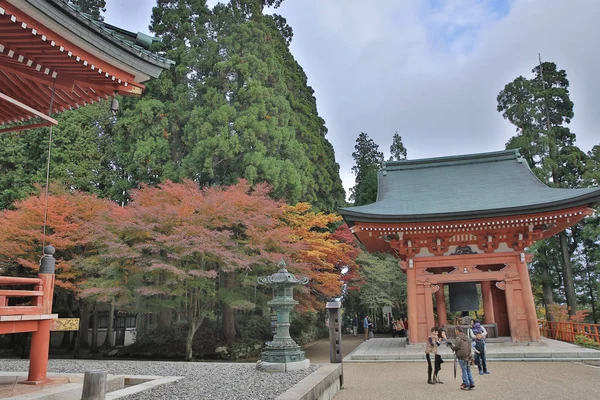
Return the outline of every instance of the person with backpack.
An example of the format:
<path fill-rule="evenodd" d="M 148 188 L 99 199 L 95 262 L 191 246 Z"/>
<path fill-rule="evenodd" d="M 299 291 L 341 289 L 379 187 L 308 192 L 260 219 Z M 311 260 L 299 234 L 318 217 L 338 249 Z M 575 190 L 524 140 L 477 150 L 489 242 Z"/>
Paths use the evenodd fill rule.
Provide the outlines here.
<path fill-rule="evenodd" d="M 477 332 L 481 334 L 483 338 L 487 337 L 487 332 L 484 326 L 480 324 L 479 320 L 474 320 L 472 326 L 470 327 L 468 332 L 468 336 L 470 340 L 474 340 L 476 336 Z"/>
<path fill-rule="evenodd" d="M 461 390 L 473 390 L 475 386 L 470 367 L 471 350 L 472 348 L 469 340 L 458 325 L 456 326 L 455 331 L 456 338 L 454 344 L 448 344 L 454 352 L 460 366 L 462 375 L 462 384 L 460 387 Z"/>

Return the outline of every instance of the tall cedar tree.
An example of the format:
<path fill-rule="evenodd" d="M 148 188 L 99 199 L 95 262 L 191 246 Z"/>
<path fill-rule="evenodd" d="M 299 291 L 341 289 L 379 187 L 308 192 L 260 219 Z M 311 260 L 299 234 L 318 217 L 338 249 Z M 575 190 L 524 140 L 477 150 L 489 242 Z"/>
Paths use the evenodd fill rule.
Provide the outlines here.
<path fill-rule="evenodd" d="M 396 132 L 395 132 L 392 139 L 392 144 L 390 147 L 390 159 L 387 161 L 399 161 L 407 159 L 407 150 L 404 145 L 402 141 L 402 137 Z"/>
<path fill-rule="evenodd" d="M 507 142 L 507 148 L 520 148 L 530 167 L 542 181 L 556 187 L 580 187 L 587 155 L 575 146 L 575 134 L 571 132 L 567 126 L 573 117 L 573 103 L 570 99 L 568 90 L 569 84 L 565 70 L 558 70 L 554 63 L 545 62 L 531 70 L 535 75 L 531 80 L 520 76 L 506 86 L 497 97 L 497 110 L 517 128 L 517 134 Z M 570 315 L 575 315 L 577 307 L 575 287 L 571 262 L 571 257 L 578 245 L 579 226 L 573 226 L 568 232 L 561 232 L 558 236 L 562 259 L 562 273 L 567 302 Z"/>
<path fill-rule="evenodd" d="M 379 169 L 383 165 L 384 159 L 383 153 L 379 151 L 379 147 L 366 133 L 361 132 L 356 141 L 355 150 L 352 154 L 355 164 L 351 169 L 356 176 L 355 181 L 355 185 L 351 190 L 350 200 L 357 206 L 368 204 L 375 202 L 377 197 L 377 174 Z"/>

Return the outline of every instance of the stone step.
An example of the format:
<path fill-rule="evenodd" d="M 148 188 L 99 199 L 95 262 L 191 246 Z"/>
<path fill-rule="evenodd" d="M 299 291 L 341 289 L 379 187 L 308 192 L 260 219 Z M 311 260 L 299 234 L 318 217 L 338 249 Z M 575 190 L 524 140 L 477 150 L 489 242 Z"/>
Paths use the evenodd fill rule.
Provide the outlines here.
<path fill-rule="evenodd" d="M 556 352 L 551 353 L 547 352 L 514 352 L 512 353 L 487 353 L 487 359 L 491 361 L 503 361 L 531 359 L 531 361 L 548 360 L 558 360 L 562 361 L 571 360 L 600 360 L 600 355 L 592 353 Z M 382 354 L 378 355 L 372 354 L 366 354 L 364 355 L 353 355 L 346 358 L 343 362 L 366 361 L 373 361 L 377 362 L 386 361 L 426 361 L 425 354 Z M 451 354 L 443 354 L 441 358 L 445 361 L 452 361 L 455 357 Z"/>

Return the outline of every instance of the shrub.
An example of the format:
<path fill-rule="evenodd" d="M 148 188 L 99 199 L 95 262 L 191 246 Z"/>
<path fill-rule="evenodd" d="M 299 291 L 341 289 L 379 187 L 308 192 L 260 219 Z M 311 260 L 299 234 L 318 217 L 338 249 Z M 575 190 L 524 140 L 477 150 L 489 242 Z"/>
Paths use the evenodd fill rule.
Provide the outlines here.
<path fill-rule="evenodd" d="M 328 330 L 324 322 L 325 319 L 324 312 L 317 313 L 313 312 L 297 313 L 299 312 L 291 312 L 290 336 L 300 345 L 303 345 L 328 336 Z"/>
<path fill-rule="evenodd" d="M 590 348 L 598 350 L 600 350 L 600 343 L 597 342 L 593 339 L 584 335 L 576 335 L 575 340 L 575 344 L 576 344 L 583 347 Z"/>

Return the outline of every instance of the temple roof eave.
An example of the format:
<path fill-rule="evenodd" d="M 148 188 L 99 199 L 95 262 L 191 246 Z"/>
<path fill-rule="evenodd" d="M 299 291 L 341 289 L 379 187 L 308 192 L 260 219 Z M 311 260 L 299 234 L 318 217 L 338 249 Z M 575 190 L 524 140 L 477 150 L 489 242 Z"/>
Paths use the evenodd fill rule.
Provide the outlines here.
<path fill-rule="evenodd" d="M 340 208 L 339 210 L 345 222 L 351 227 L 357 222 L 378 223 L 394 223 L 398 224 L 426 222 L 448 221 L 470 219 L 494 218 L 505 217 L 555 211 L 582 206 L 594 207 L 600 204 L 600 187 L 596 190 L 576 197 L 551 202 L 518 206 L 519 207 L 513 207 L 479 210 L 474 210 L 444 213 L 418 214 L 385 214 L 374 212 L 362 212 L 352 210 L 359 207 Z M 369 205 L 360 207 L 364 209 L 370 206 Z"/>

